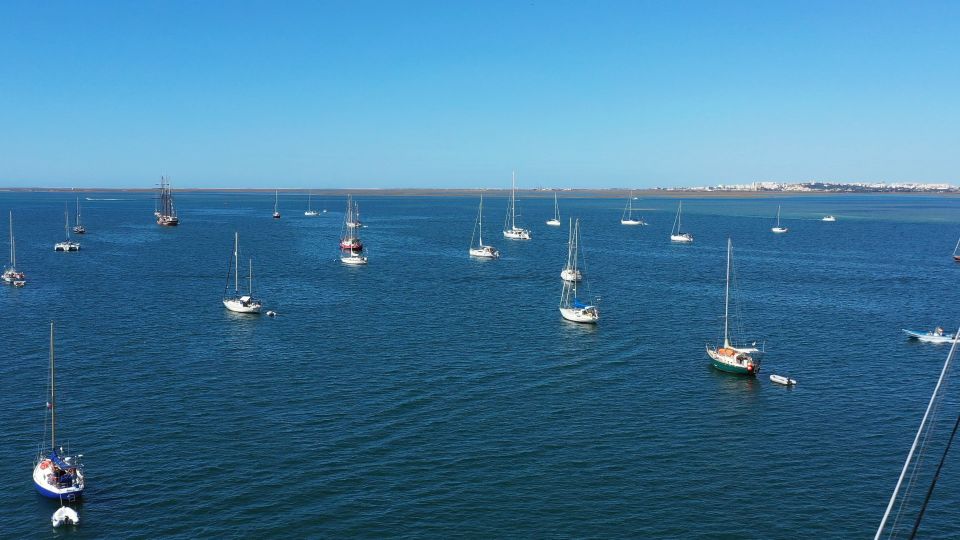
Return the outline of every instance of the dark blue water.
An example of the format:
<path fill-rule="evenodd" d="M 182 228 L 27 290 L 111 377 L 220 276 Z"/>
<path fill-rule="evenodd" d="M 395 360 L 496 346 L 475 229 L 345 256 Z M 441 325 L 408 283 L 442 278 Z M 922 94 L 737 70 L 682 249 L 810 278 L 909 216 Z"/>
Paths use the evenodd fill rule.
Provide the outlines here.
<path fill-rule="evenodd" d="M 777 199 L 688 200 L 684 228 L 697 237 L 693 246 L 669 244 L 675 199 L 637 200 L 650 227 L 619 225 L 623 200 L 560 199 L 562 217 L 580 216 L 590 293 L 601 298 L 602 321 L 597 328 L 565 323 L 557 313 L 567 229 L 546 227 L 553 200 L 521 200 L 522 222 L 534 229 L 532 242 L 508 242 L 499 235 L 506 200 L 488 199 L 486 240 L 501 249 L 501 261 L 474 261 L 467 257 L 476 199 L 359 197 L 370 266 L 344 268 L 337 259 L 342 200 L 313 198 L 331 213 L 305 218 L 306 198 L 280 200 L 284 219 L 273 221 L 271 195 L 178 194 L 182 226 L 164 230 L 153 223 L 151 197 L 143 194 L 96 195 L 124 200 L 85 202 L 81 253 L 55 253 L 51 247 L 62 238 L 63 194 L 0 194 L 0 211 L 14 210 L 20 269 L 28 274 L 26 289 L 0 288 L 4 359 L 0 367 L 0 509 L 3 537 L 386 537 L 865 537 L 878 523 L 948 349 L 907 342 L 900 328 L 956 327 L 960 318 L 959 267 L 949 258 L 960 230 L 960 201 L 952 198 L 884 196 L 802 197 L 782 200 L 786 235 L 771 234 Z M 30 477 L 35 450 L 43 435 L 48 320 L 57 320 L 60 436 L 85 455 L 88 481 L 79 530 L 53 532 L 48 521 L 56 505 L 36 495 Z M 768 346 L 762 377 L 748 380 L 712 371 L 702 348 L 721 334 L 726 236 L 732 236 L 744 330 Z M 255 287 L 278 318 L 237 316 L 220 305 L 234 231 L 239 231 L 242 255 L 254 258 Z M 960 465 L 949 461 L 923 528 L 932 537 L 956 536 Z M 769 383 L 768 373 L 787 373 L 800 382 L 792 391 Z M 817 221 L 827 212 L 839 216 L 836 224 Z"/>

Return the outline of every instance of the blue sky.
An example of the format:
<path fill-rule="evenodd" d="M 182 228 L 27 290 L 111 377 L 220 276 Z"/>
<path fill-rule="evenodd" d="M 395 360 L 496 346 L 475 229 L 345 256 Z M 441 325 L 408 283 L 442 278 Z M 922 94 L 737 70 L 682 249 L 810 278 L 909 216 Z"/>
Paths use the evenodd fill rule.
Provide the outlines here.
<path fill-rule="evenodd" d="M 0 1 L 0 186 L 66 186 L 151 187 L 163 173 L 183 187 L 504 187 L 515 168 L 520 186 L 611 187 L 683 186 L 768 180 L 822 180 L 960 182 L 960 2 L 675 1 L 579 2 L 547 1 L 332 2 L 4 1 Z"/>

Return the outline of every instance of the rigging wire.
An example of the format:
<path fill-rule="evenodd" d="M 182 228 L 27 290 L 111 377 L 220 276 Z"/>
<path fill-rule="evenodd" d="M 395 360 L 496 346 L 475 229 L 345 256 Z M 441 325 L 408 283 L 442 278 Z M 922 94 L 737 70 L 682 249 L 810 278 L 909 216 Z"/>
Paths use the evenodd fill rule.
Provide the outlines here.
<path fill-rule="evenodd" d="M 960 415 L 958 415 L 951 434 L 940 460 L 917 517 L 910 536 L 911 540 L 915 538 L 924 515 L 942 470 L 944 463 L 960 425 Z"/>

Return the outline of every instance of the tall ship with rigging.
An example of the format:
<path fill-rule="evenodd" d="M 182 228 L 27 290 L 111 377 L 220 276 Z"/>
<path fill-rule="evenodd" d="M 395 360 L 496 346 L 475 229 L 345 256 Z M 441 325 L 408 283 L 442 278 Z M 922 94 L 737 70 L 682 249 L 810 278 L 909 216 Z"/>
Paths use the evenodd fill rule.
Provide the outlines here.
<path fill-rule="evenodd" d="M 160 192 L 158 199 L 159 204 L 154 213 L 157 219 L 157 224 L 163 226 L 175 226 L 179 225 L 179 221 L 174 204 L 172 189 L 171 190 L 169 179 L 165 177 L 161 177 Z"/>
<path fill-rule="evenodd" d="M 359 208 L 357 203 L 353 200 L 351 195 L 348 195 L 343 228 L 341 236 L 340 245 L 341 250 L 349 250 L 353 252 L 359 252 L 363 250 L 363 243 L 360 237 L 360 231 L 362 225 L 359 219 Z"/>

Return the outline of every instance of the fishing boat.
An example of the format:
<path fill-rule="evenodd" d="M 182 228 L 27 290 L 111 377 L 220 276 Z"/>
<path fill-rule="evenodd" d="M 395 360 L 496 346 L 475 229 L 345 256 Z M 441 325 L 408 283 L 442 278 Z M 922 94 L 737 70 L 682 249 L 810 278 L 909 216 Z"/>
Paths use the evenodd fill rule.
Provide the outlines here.
<path fill-rule="evenodd" d="M 79 197 L 77 197 L 77 206 L 75 226 L 72 229 L 75 234 L 85 234 L 86 230 L 81 221 L 81 210 L 80 206 Z"/>
<path fill-rule="evenodd" d="M 499 258 L 499 253 L 493 246 L 485 245 L 482 240 L 482 234 L 483 194 L 481 193 L 477 217 L 471 239 L 469 254 L 472 257 L 492 259 Z M 476 245 L 472 242 L 476 236 L 478 241 Z"/>
<path fill-rule="evenodd" d="M 275 190 L 275 204 L 274 208 L 273 215 L 272 214 L 273 219 L 280 219 L 281 215 L 278 209 L 278 190 Z"/>
<path fill-rule="evenodd" d="M 771 374 L 769 378 L 772 382 L 783 385 L 788 386 L 793 386 L 797 384 L 797 381 L 791 378 L 784 376 L 775 374 Z"/>
<path fill-rule="evenodd" d="M 622 225 L 635 226 L 648 224 L 641 218 L 633 218 L 632 213 L 632 207 L 633 193 L 631 190 L 628 202 L 625 208 L 620 221 Z"/>
<path fill-rule="evenodd" d="M 65 252 L 78 251 L 80 250 L 80 244 L 71 240 L 70 237 L 69 214 L 65 203 L 65 232 L 66 240 L 55 244 L 55 251 Z"/>
<path fill-rule="evenodd" d="M 560 226 L 561 224 L 558 203 L 557 194 L 558 193 L 554 192 L 555 204 L 555 213 L 554 217 L 546 221 L 546 224 L 550 226 Z"/>
<path fill-rule="evenodd" d="M 344 223 L 341 233 L 340 248 L 343 250 L 362 251 L 364 246 L 360 236 L 360 231 L 362 226 L 359 220 L 359 211 L 358 204 L 353 201 L 351 196 L 347 195 L 347 206 L 344 218 Z"/>
<path fill-rule="evenodd" d="M 155 210 L 154 214 L 157 219 L 157 224 L 161 226 L 179 226 L 179 221 L 174 204 L 172 189 L 171 190 L 169 179 L 165 177 L 161 177 L 159 199 L 158 197 L 159 205 Z"/>
<path fill-rule="evenodd" d="M 915 339 L 923 342 L 934 343 L 948 343 L 954 341 L 956 336 L 953 334 L 945 333 L 942 327 L 938 327 L 931 331 L 917 331 L 905 329 L 901 330 L 908 335 L 909 339 Z"/>
<path fill-rule="evenodd" d="M 367 257 L 362 254 L 359 250 L 345 250 L 341 252 L 340 260 L 345 264 L 352 265 L 366 265 L 368 261 Z"/>
<path fill-rule="evenodd" d="M 12 210 L 9 213 L 9 226 L 10 262 L 8 267 L 6 267 L 2 275 L 2 280 L 6 283 L 14 284 L 16 286 L 22 286 L 25 282 L 25 274 L 16 269 L 16 249 L 12 218 Z"/>
<path fill-rule="evenodd" d="M 960 262 L 960 254 L 958 254 L 958 250 L 960 250 L 960 239 L 958 239 L 958 242 L 953 253 L 953 258 L 955 262 Z"/>
<path fill-rule="evenodd" d="M 568 244 L 568 258 L 560 274 L 561 280 L 568 282 L 580 282 L 583 278 L 582 273 L 577 266 L 576 261 L 577 244 L 575 234 L 573 221 L 571 219 L 569 223 Z"/>
<path fill-rule="evenodd" d="M 311 205 L 312 193 L 308 191 L 308 210 L 304 212 L 304 215 L 310 217 L 314 217 L 319 215 L 319 211 L 313 210 Z"/>
<path fill-rule="evenodd" d="M 826 222 L 834 222 L 836 221 L 836 217 L 832 215 L 825 215 L 821 220 L 821 221 Z"/>
<path fill-rule="evenodd" d="M 504 238 L 519 240 L 531 240 L 531 234 L 529 230 L 522 228 L 516 226 L 516 196 L 515 173 L 514 171 L 510 198 L 508 201 L 508 211 L 505 220 L 503 234 Z"/>
<path fill-rule="evenodd" d="M 681 227 L 682 201 L 679 201 L 678 209 L 672 229 L 670 238 L 672 242 L 683 243 L 689 243 L 693 242 L 693 236 L 689 233 L 682 232 Z"/>
<path fill-rule="evenodd" d="M 780 223 L 780 211 L 781 209 L 779 204 L 778 206 L 776 218 L 776 222 L 775 226 L 770 229 L 774 233 L 780 234 L 788 232 L 788 230 L 786 227 L 782 227 Z"/>
<path fill-rule="evenodd" d="M 761 351 L 754 347 L 736 347 L 732 345 L 729 336 L 730 279 L 732 267 L 732 241 L 728 238 L 724 316 L 724 334 L 722 347 L 716 347 L 706 346 L 707 355 L 711 358 L 713 367 L 719 370 L 741 375 L 755 376 L 760 371 L 760 359 L 753 356 Z"/>
<path fill-rule="evenodd" d="M 588 324 L 596 324 L 599 318 L 599 311 L 597 306 L 582 302 L 578 296 L 578 284 L 580 279 L 564 280 L 559 307 L 560 312 L 563 318 L 569 321 Z M 573 275 L 580 276 L 578 260 L 579 256 L 579 218 L 575 222 L 571 220 L 568 258 L 566 267 L 572 271 Z"/>
<path fill-rule="evenodd" d="M 239 271 L 238 267 L 239 253 L 238 233 L 235 233 L 235 239 L 233 255 L 233 272 L 234 291 L 232 295 L 228 295 L 230 279 L 230 274 L 229 269 L 227 276 L 222 303 L 229 311 L 240 313 L 259 314 L 262 307 L 262 301 L 253 297 L 252 284 L 252 258 L 249 262 L 248 281 L 248 293 L 244 295 L 239 294 Z"/>
<path fill-rule="evenodd" d="M 61 447 L 57 447 L 56 430 L 56 418 L 57 406 L 56 401 L 54 335 L 54 325 L 51 321 L 50 328 L 49 380 L 50 388 L 49 400 L 47 404 L 47 412 L 49 416 L 50 434 L 50 445 L 46 447 L 45 440 L 38 453 L 33 472 L 33 480 L 36 488 L 40 494 L 46 497 L 63 501 L 71 501 L 81 496 L 85 485 L 85 477 L 81 460 L 82 455 L 72 455 Z"/>

